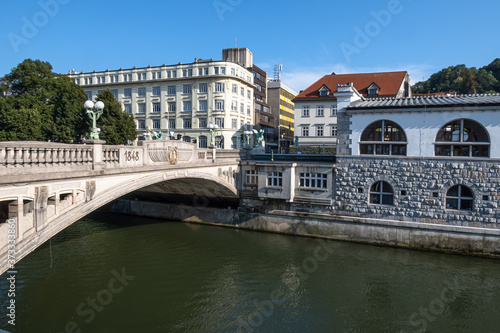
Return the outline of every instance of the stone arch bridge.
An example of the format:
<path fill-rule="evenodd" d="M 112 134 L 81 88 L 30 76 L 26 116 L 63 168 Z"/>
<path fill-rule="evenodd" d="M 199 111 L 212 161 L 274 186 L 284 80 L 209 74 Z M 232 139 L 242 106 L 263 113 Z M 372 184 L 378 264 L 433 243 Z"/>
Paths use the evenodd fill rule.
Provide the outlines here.
<path fill-rule="evenodd" d="M 38 142 L 0 142 L 0 273 L 7 271 L 14 264 L 63 229 L 102 206 L 124 195 L 142 189 L 149 188 L 158 193 L 163 189 L 170 189 L 173 195 L 195 195 L 236 200 L 240 151 L 234 150 L 198 149 L 195 144 L 182 141 L 145 141 L 139 146 L 105 146 L 103 141 L 90 141 L 86 144 L 79 145 Z"/>

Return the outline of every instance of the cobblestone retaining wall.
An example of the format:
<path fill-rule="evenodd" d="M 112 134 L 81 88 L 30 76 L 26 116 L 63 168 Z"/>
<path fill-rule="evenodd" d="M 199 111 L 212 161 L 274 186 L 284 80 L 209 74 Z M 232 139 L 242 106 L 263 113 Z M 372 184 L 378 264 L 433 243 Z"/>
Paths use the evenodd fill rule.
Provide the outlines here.
<path fill-rule="evenodd" d="M 344 215 L 391 219 L 394 220 L 500 229 L 500 210 L 498 205 L 500 198 L 500 164 L 498 160 L 484 159 L 465 159 L 461 160 L 440 158 L 382 157 L 347 156 L 337 156 L 336 191 L 335 213 Z M 458 184 L 467 185 L 473 192 L 474 198 L 472 211 L 446 209 L 446 194 L 451 187 Z M 378 181 L 387 181 L 394 189 L 393 205 L 386 205 L 370 204 L 370 186 Z"/>

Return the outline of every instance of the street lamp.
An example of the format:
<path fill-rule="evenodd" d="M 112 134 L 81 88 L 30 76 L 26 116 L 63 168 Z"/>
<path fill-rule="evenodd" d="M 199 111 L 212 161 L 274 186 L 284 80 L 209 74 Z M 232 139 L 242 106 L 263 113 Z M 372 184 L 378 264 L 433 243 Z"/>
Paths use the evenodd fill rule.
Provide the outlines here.
<path fill-rule="evenodd" d="M 210 147 L 214 147 L 215 145 L 215 135 L 219 128 L 220 127 L 216 124 L 208 124 L 207 127 L 209 129 L 211 136 Z"/>
<path fill-rule="evenodd" d="M 242 133 L 245 135 L 246 135 L 247 141 L 247 148 L 250 148 L 250 136 L 254 134 L 252 131 L 249 131 L 247 130 Z"/>
<path fill-rule="evenodd" d="M 84 103 L 84 106 L 90 119 L 92 119 L 92 129 L 90 135 L 90 140 L 99 140 L 99 136 L 100 128 L 97 128 L 96 122 L 98 118 L 102 115 L 104 107 L 104 103 L 101 101 L 97 101 L 94 105 L 94 101 L 88 100 Z"/>

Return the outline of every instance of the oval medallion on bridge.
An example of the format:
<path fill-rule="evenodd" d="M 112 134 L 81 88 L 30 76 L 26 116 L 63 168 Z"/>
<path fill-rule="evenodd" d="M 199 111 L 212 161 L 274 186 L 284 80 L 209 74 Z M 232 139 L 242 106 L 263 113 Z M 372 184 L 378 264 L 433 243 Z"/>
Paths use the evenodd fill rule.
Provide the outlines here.
<path fill-rule="evenodd" d="M 173 147 L 169 146 L 168 149 L 167 155 L 168 159 L 168 162 L 171 164 L 176 164 L 177 162 L 179 153 L 177 147 Z"/>

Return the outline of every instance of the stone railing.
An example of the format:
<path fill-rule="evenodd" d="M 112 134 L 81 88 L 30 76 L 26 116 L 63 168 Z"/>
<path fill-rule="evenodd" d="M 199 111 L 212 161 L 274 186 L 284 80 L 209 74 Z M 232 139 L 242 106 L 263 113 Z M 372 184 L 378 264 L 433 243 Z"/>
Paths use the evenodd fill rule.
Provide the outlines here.
<path fill-rule="evenodd" d="M 0 183 L 2 182 L 1 176 L 29 175 L 84 171 L 123 168 L 135 168 L 151 166 L 167 166 L 181 164 L 193 164 L 236 161 L 240 160 L 240 151 L 236 150 L 208 149 L 198 149 L 195 144 L 172 140 L 140 141 L 138 146 L 118 146 L 104 145 L 104 141 L 95 141 L 88 141 L 84 144 L 66 144 L 46 142 L 0 142 Z"/>
<path fill-rule="evenodd" d="M 19 174 L 26 173 L 22 171 L 29 173 L 35 169 L 49 169 L 53 171 L 58 171 L 59 169 L 88 170 L 92 169 L 93 161 L 93 150 L 92 146 L 53 143 L 47 142 L 0 142 L 0 175 Z"/>

